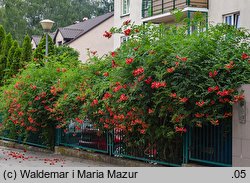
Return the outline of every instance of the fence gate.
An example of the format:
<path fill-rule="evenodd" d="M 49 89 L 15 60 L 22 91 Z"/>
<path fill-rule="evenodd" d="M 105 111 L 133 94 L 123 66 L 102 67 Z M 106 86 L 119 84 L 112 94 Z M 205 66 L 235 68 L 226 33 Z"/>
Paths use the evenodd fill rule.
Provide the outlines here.
<path fill-rule="evenodd" d="M 188 133 L 189 143 L 189 161 L 191 161 L 208 164 L 214 166 L 232 166 L 232 122 L 228 122 L 218 126 L 206 125 L 205 124 L 202 128 L 196 127 L 191 128 L 189 134 Z"/>

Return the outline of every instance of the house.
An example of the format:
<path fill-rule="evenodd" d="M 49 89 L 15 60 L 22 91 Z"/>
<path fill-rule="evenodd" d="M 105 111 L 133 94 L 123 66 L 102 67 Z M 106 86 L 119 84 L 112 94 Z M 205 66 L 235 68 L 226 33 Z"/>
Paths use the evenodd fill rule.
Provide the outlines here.
<path fill-rule="evenodd" d="M 41 37 L 42 36 L 34 35 L 31 37 L 32 50 L 36 49 L 39 43 L 40 43 Z"/>
<path fill-rule="evenodd" d="M 203 13 L 207 18 L 208 22 L 212 24 L 225 23 L 238 27 L 242 27 L 250 29 L 249 13 L 250 1 L 242 0 L 244 1 L 230 0 L 170 0 L 130 0 L 115 0 L 114 3 L 114 9 L 115 13 L 114 22 L 114 26 L 117 27 L 121 26 L 122 22 L 129 19 L 136 24 L 138 24 L 150 22 L 158 24 L 159 23 L 164 23 L 169 24 L 174 22 L 174 17 L 171 13 L 172 10 L 177 9 L 183 10 L 184 17 L 188 17 L 192 18 L 193 14 L 198 11 Z M 114 46 L 115 48 L 119 47 L 121 43 L 129 39 L 123 35 L 114 35 Z M 190 27 L 190 33 L 194 27 Z"/>
<path fill-rule="evenodd" d="M 95 52 L 97 52 L 98 56 L 102 56 L 108 52 L 113 50 L 113 38 L 107 39 L 103 38 L 103 33 L 107 30 L 109 30 L 114 24 L 114 14 L 115 13 L 111 12 L 91 19 L 84 18 L 82 22 L 77 22 L 74 24 L 62 28 L 58 28 L 56 32 L 54 37 L 54 41 L 57 46 L 64 45 L 62 44 L 67 45 L 72 48 L 79 52 L 80 56 L 80 60 L 84 62 L 88 59 L 88 50 Z"/>
<path fill-rule="evenodd" d="M 120 27 L 123 22 L 129 19 L 136 24 L 151 22 L 157 24 L 161 23 L 170 24 L 174 23 L 174 17 L 171 12 L 172 11 L 177 8 L 183 12 L 184 17 L 193 19 L 192 18 L 195 12 L 202 12 L 206 18 L 208 24 L 212 24 L 215 25 L 219 23 L 225 23 L 236 27 L 237 28 L 243 28 L 250 29 L 250 23 L 249 19 L 250 13 L 249 9 L 250 7 L 250 0 L 132 0 L 116 0 L 114 6 L 115 15 L 114 20 L 114 27 Z M 249 84 L 246 90 L 246 104 L 242 106 L 234 106 L 233 114 L 233 120 L 232 124 L 228 124 L 227 128 L 224 127 L 220 129 L 210 128 L 205 131 L 202 129 L 198 132 L 203 135 L 197 140 L 198 144 L 195 146 L 191 145 L 194 143 L 193 134 L 190 134 L 186 147 L 188 151 L 184 158 L 186 162 L 207 163 L 211 165 L 228 166 L 250 166 L 250 138 L 249 133 L 250 129 L 249 116 L 246 111 L 248 111 L 250 106 L 248 102 L 249 100 Z M 116 49 L 123 42 L 129 38 L 122 35 L 115 35 L 114 45 Z M 213 157 L 215 152 L 220 152 L 220 157 Z M 190 34 L 195 27 L 191 26 L 188 31 Z M 206 143 L 215 137 L 217 137 L 210 144 Z M 196 147 L 202 147 L 199 151 L 197 151 Z M 212 158 L 216 158 L 212 162 Z M 243 122 L 239 122 L 243 119 Z"/>
<path fill-rule="evenodd" d="M 41 40 L 41 36 L 37 35 L 35 35 L 31 36 L 31 38 L 32 50 L 36 49 Z M 55 33 L 49 33 L 49 35 L 52 39 L 53 41 Z"/>

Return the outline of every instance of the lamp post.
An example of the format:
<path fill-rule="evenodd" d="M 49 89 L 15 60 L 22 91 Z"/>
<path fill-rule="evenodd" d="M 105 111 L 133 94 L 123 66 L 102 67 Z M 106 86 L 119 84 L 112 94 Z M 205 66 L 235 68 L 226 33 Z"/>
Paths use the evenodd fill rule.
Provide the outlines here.
<path fill-rule="evenodd" d="M 46 34 L 46 51 L 45 55 L 47 58 L 48 54 L 48 34 L 50 31 L 54 23 L 54 21 L 47 19 L 40 21 L 40 23 L 42 26 L 42 27 Z"/>

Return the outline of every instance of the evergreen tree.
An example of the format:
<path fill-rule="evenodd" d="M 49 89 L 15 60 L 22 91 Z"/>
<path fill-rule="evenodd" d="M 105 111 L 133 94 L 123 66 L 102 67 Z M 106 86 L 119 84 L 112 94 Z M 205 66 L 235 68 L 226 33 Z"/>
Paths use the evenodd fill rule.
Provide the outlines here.
<path fill-rule="evenodd" d="M 1 84 L 4 78 L 5 71 L 7 63 L 7 61 L 8 53 L 12 45 L 12 37 L 10 33 L 8 33 L 3 42 L 1 53 L 0 60 L 0 80 Z"/>
<path fill-rule="evenodd" d="M 10 68 L 11 73 L 10 74 L 11 76 L 16 75 L 19 71 L 20 67 L 20 63 L 21 59 L 22 50 L 19 46 L 17 49 L 16 47 L 16 50 L 13 56 L 13 61 Z"/>
<path fill-rule="evenodd" d="M 32 59 L 32 49 L 31 40 L 29 36 L 27 35 L 26 35 L 23 42 L 22 49 L 21 61 L 21 65 L 19 66 L 23 67 L 25 64 L 26 63 L 31 61 Z"/>
<path fill-rule="evenodd" d="M 11 65 L 13 64 L 14 53 L 15 55 L 16 50 L 19 46 L 17 41 L 15 41 L 17 40 L 13 41 L 13 43 L 9 51 L 7 58 L 7 62 L 5 71 L 5 75 L 4 78 L 7 79 L 11 77 L 11 73 L 12 73 L 11 69 Z"/>
<path fill-rule="evenodd" d="M 2 25 L 0 25 L 0 54 L 2 50 L 2 45 L 5 38 L 5 31 Z"/>
<path fill-rule="evenodd" d="M 34 53 L 34 58 L 38 59 L 40 61 L 45 57 L 46 47 L 46 36 L 44 35 L 36 49 Z M 48 37 L 48 56 L 50 56 L 54 54 L 55 50 L 54 44 L 52 39 L 49 35 Z"/>

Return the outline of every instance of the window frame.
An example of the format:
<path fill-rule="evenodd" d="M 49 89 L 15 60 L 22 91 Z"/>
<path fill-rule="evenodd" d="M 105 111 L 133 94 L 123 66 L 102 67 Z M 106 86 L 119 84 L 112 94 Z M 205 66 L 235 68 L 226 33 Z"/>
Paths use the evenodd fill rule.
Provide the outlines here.
<path fill-rule="evenodd" d="M 227 24 L 228 25 L 235 26 L 236 28 L 240 28 L 240 12 L 236 12 L 232 13 L 223 15 L 223 23 Z"/>
<path fill-rule="evenodd" d="M 130 14 L 130 0 L 121 0 L 121 16 L 126 16 Z M 125 6 L 126 4 L 126 9 L 124 8 Z"/>
<path fill-rule="evenodd" d="M 122 44 L 128 41 L 129 40 L 129 36 L 121 36 L 120 39 L 120 43 Z"/>

